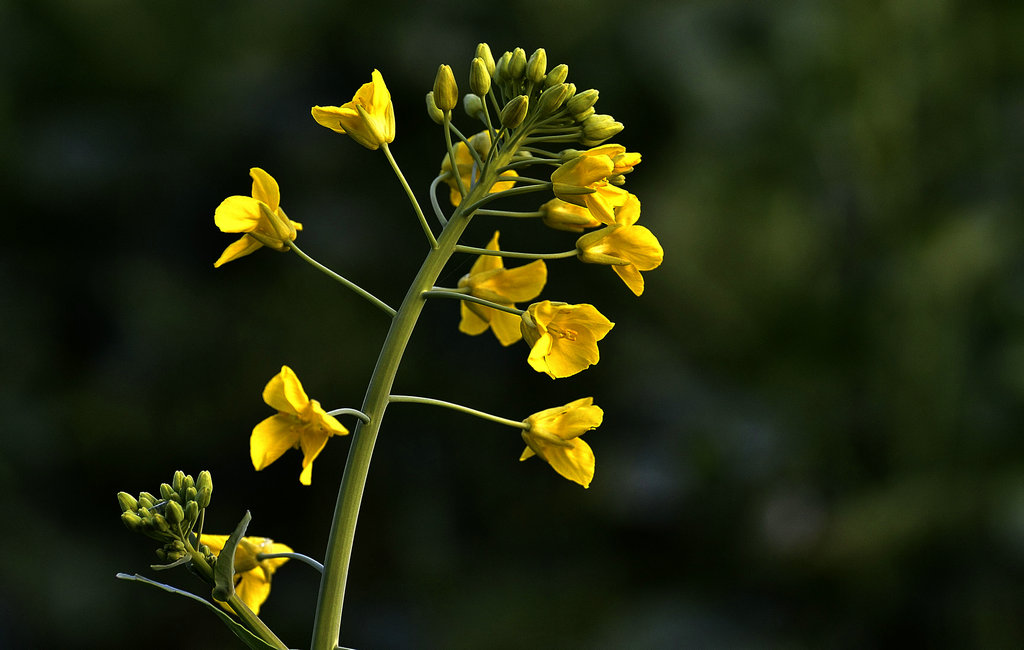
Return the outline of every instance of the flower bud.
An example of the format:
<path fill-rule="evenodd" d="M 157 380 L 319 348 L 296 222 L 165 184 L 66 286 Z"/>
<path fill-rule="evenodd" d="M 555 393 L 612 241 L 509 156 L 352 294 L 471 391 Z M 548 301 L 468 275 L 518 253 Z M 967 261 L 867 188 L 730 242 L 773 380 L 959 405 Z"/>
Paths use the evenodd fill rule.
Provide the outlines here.
<path fill-rule="evenodd" d="M 563 83 L 564 83 L 568 73 L 568 68 L 566 64 L 559 64 L 553 68 L 544 78 L 544 88 Z"/>
<path fill-rule="evenodd" d="M 184 521 L 187 526 L 191 526 L 198 518 L 200 509 L 198 503 L 195 501 L 189 501 L 184 509 Z"/>
<path fill-rule="evenodd" d="M 475 53 L 475 57 L 482 60 L 489 75 L 493 75 L 495 70 L 495 62 L 488 44 L 486 43 L 478 43 Z"/>
<path fill-rule="evenodd" d="M 190 475 L 185 475 L 182 485 L 184 489 L 178 489 L 179 493 L 183 493 L 185 491 L 190 488 L 194 489 L 195 483 L 194 478 Z"/>
<path fill-rule="evenodd" d="M 136 532 L 140 531 L 144 524 L 142 518 L 131 512 L 122 512 L 121 519 L 122 521 L 128 529 Z"/>
<path fill-rule="evenodd" d="M 521 124 L 525 118 L 529 107 L 529 100 L 527 96 L 523 95 L 519 95 L 508 102 L 502 110 L 500 114 L 500 121 L 503 126 L 510 129 L 515 128 Z"/>
<path fill-rule="evenodd" d="M 578 113 L 572 115 L 575 122 L 579 123 L 583 123 L 586 119 L 595 114 L 595 110 L 594 107 L 590 107 Z"/>
<path fill-rule="evenodd" d="M 589 143 L 599 144 L 621 132 L 624 127 L 620 122 L 615 121 L 613 117 L 609 115 L 594 115 L 587 118 L 583 123 L 584 144 Z"/>
<path fill-rule="evenodd" d="M 525 52 L 522 48 L 517 47 L 512 53 L 508 63 L 507 72 L 509 78 L 513 81 L 520 81 L 524 76 L 527 63 Z"/>
<path fill-rule="evenodd" d="M 593 88 L 574 95 L 566 104 L 566 110 L 572 114 L 578 114 L 594 106 L 599 96 L 599 92 Z"/>
<path fill-rule="evenodd" d="M 174 501 L 169 501 L 165 510 L 167 521 L 173 526 L 180 524 L 184 521 L 184 510 L 178 502 Z"/>
<path fill-rule="evenodd" d="M 196 485 L 197 490 L 201 492 L 204 488 L 212 492 L 213 485 L 212 476 L 208 470 L 204 470 L 199 473 Z M 199 507 L 206 507 L 202 505 Z"/>
<path fill-rule="evenodd" d="M 432 90 L 426 94 L 426 103 L 428 115 L 432 121 L 438 124 L 443 124 L 444 114 L 437 106 L 434 99 L 434 94 Z"/>
<path fill-rule="evenodd" d="M 166 483 L 162 483 L 160 486 L 160 492 L 162 500 L 170 500 L 171 496 L 174 492 L 172 486 Z"/>
<path fill-rule="evenodd" d="M 495 65 L 495 69 L 492 76 L 494 82 L 500 84 L 509 79 L 510 77 L 508 69 L 512 55 L 511 52 L 506 51 L 497 61 Z"/>
<path fill-rule="evenodd" d="M 458 88 L 451 67 L 445 64 L 439 66 L 435 79 L 433 90 L 435 103 L 440 110 L 447 112 L 451 110 L 458 105 Z"/>
<path fill-rule="evenodd" d="M 546 51 L 542 48 L 538 48 L 530 57 L 526 66 L 526 75 L 527 79 L 536 84 L 541 82 L 545 77 L 547 62 Z"/>
<path fill-rule="evenodd" d="M 119 492 L 117 495 L 117 499 L 123 513 L 124 512 L 134 512 L 138 507 L 138 501 L 131 495 L 125 492 Z"/>
<path fill-rule="evenodd" d="M 195 487 L 190 486 L 185 489 L 184 495 L 184 503 L 188 503 L 196 500 L 198 492 Z"/>
<path fill-rule="evenodd" d="M 140 505 L 151 509 L 158 500 L 155 496 L 150 493 L 144 491 L 140 493 L 138 500 Z"/>
<path fill-rule="evenodd" d="M 482 97 L 486 95 L 490 89 L 491 79 L 491 75 L 485 63 L 482 58 L 476 57 L 471 61 L 470 76 L 470 87 L 473 93 Z"/>
<path fill-rule="evenodd" d="M 559 230 L 581 233 L 586 229 L 601 226 L 602 222 L 596 219 L 586 207 L 573 204 L 554 198 L 539 207 L 543 215 L 542 221 L 548 227 Z"/>
<path fill-rule="evenodd" d="M 538 100 L 537 107 L 538 114 L 545 116 L 557 111 L 562 105 L 568 92 L 568 88 L 566 84 L 559 84 L 548 88 L 542 92 Z"/>
<path fill-rule="evenodd" d="M 469 117 L 483 121 L 485 119 L 484 114 L 485 105 L 481 97 L 472 93 L 466 93 L 463 98 L 463 107 L 466 113 Z"/>
<path fill-rule="evenodd" d="M 176 492 L 181 493 L 183 490 L 185 475 L 181 470 L 174 471 L 174 473 L 171 485 L 173 490 Z"/>

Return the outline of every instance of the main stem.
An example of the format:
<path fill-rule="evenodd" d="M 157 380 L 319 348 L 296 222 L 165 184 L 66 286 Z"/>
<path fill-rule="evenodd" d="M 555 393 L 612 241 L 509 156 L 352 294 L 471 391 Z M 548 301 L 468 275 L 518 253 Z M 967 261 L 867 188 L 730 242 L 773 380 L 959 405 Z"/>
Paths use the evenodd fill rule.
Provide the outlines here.
<path fill-rule="evenodd" d="M 501 154 L 478 184 L 463 199 L 437 240 L 437 245 L 430 250 L 393 319 L 369 384 L 361 409 L 370 419 L 369 423 L 359 422 L 354 431 L 335 510 L 325 558 L 325 568 L 322 578 L 314 625 L 311 650 L 334 650 L 339 644 L 340 628 L 345 591 L 359 509 L 375 444 L 394 380 L 404 352 L 426 300 L 422 293 L 431 289 L 451 256 L 471 217 L 463 208 L 474 205 L 484 197 L 497 178 L 496 170 L 508 162 L 518 143 L 513 141 Z"/>

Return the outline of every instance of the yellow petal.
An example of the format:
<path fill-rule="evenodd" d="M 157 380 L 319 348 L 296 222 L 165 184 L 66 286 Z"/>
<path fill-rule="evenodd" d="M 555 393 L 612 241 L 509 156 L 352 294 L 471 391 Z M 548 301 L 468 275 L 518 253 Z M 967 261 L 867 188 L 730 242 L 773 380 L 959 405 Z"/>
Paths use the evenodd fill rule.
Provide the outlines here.
<path fill-rule="evenodd" d="M 339 435 L 347 435 L 349 432 L 336 418 L 325 411 L 317 400 L 310 400 L 309 408 L 312 412 L 312 416 L 311 421 L 322 429 L 328 436 Z"/>
<path fill-rule="evenodd" d="M 224 264 L 250 254 L 263 246 L 259 241 L 246 234 L 228 246 L 214 264 L 214 268 L 218 268 Z"/>
<path fill-rule="evenodd" d="M 624 282 L 629 289 L 637 296 L 642 295 L 645 285 L 642 275 L 635 265 L 615 265 L 611 267 L 615 272 Z"/>
<path fill-rule="evenodd" d="M 298 415 L 309 405 L 309 400 L 300 382 L 292 369 L 283 365 L 281 371 L 270 380 L 264 389 L 263 398 L 267 404 L 281 412 L 293 415 Z"/>
<path fill-rule="evenodd" d="M 304 485 L 311 485 L 312 463 L 326 445 L 328 436 L 317 430 L 313 427 L 305 427 L 302 431 L 299 440 L 304 456 L 302 463 L 303 470 L 300 475 L 300 482 Z"/>
<path fill-rule="evenodd" d="M 258 225 L 261 217 L 258 200 L 251 197 L 236 196 L 226 198 L 215 210 L 215 223 L 222 232 L 232 233 L 253 231 Z"/>
<path fill-rule="evenodd" d="M 280 206 L 280 193 L 278 184 L 274 178 L 262 169 L 257 167 L 250 168 L 250 175 L 253 179 L 252 192 L 253 198 L 264 203 L 269 207 L 271 212 L 276 212 Z"/>
<path fill-rule="evenodd" d="M 271 586 L 268 578 L 262 568 L 258 567 L 241 574 L 235 588 L 236 593 L 239 597 L 257 616 L 261 606 L 266 600 L 269 595 Z"/>
<path fill-rule="evenodd" d="M 252 463 L 257 471 L 261 470 L 279 458 L 289 449 L 295 446 L 299 439 L 299 432 L 296 421 L 290 416 L 277 414 L 262 421 L 254 427 L 250 439 L 250 452 Z"/>
<path fill-rule="evenodd" d="M 335 106 L 313 106 L 310 112 L 317 123 L 339 133 L 345 133 L 344 127 L 341 124 L 340 113 L 342 108 Z"/>
<path fill-rule="evenodd" d="M 595 469 L 595 457 L 591 448 L 585 441 L 575 437 L 572 441 L 572 446 L 568 448 L 553 446 L 545 448 L 544 458 L 556 472 L 568 479 L 588 488 L 593 478 Z"/>
<path fill-rule="evenodd" d="M 496 337 L 503 346 L 508 346 L 518 341 L 523 337 L 520 329 L 521 317 L 517 315 L 502 311 L 492 309 L 493 314 L 490 323 L 490 325 Z"/>
<path fill-rule="evenodd" d="M 212 553 L 218 555 L 223 548 L 229 535 L 220 535 L 202 534 L 200 541 L 201 543 L 207 545 Z"/>
<path fill-rule="evenodd" d="M 546 283 L 547 275 L 547 268 L 543 260 L 536 260 L 525 265 L 506 270 L 489 278 L 473 287 L 474 295 L 498 302 L 519 302 L 531 300 L 539 295 Z"/>
<path fill-rule="evenodd" d="M 459 331 L 471 335 L 479 335 L 486 331 L 489 327 L 488 321 L 480 317 L 477 313 L 470 309 L 467 302 L 461 300 L 460 307 L 461 319 L 459 325 Z"/>

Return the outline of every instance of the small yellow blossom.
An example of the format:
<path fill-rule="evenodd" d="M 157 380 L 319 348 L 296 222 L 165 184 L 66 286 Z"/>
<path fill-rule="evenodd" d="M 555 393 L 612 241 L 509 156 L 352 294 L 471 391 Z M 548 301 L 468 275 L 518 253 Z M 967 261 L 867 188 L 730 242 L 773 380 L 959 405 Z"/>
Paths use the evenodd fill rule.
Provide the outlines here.
<path fill-rule="evenodd" d="M 289 219 L 280 206 L 280 193 L 277 181 L 260 167 L 250 168 L 250 175 L 253 180 L 251 197 L 231 196 L 224 200 L 215 210 L 215 223 L 222 232 L 233 233 L 245 233 L 241 238 L 228 246 L 214 264 L 215 268 L 251 253 L 263 246 L 282 251 L 288 249 L 288 242 L 293 241 L 302 225 Z"/>
<path fill-rule="evenodd" d="M 549 409 L 533 414 L 524 421 L 529 426 L 522 435 L 527 447 L 521 456 L 521 461 L 536 454 L 551 465 L 560 475 L 587 488 L 592 480 L 595 469 L 595 459 L 592 449 L 578 437 L 599 426 L 603 419 L 603 410 L 593 404 L 593 399 L 589 397 L 576 400 L 563 406 Z"/>
<path fill-rule="evenodd" d="M 552 378 L 562 378 L 571 376 L 597 363 L 600 357 L 597 342 L 604 338 L 614 325 L 594 307 L 588 304 L 574 305 L 544 301 L 531 304 L 522 316 L 521 331 L 525 341 L 532 347 L 527 361 L 537 372 L 545 372 Z"/>
<path fill-rule="evenodd" d="M 395 118 L 390 94 L 379 71 L 375 69 L 372 73 L 372 81 L 361 86 L 351 101 L 339 107 L 333 106 L 314 106 L 311 111 L 314 118 L 318 123 L 339 133 L 346 133 L 361 145 L 375 151 L 383 144 L 392 142 L 395 137 Z"/>
<path fill-rule="evenodd" d="M 659 241 L 647 228 L 635 225 L 640 213 L 640 201 L 633 195 L 629 195 L 628 202 L 615 210 L 615 223 L 584 235 L 577 240 L 578 258 L 584 262 L 611 265 L 613 269 L 635 295 L 642 295 L 644 288 L 644 281 L 640 272 L 654 269 L 662 263 L 664 254 Z"/>
<path fill-rule="evenodd" d="M 235 593 L 258 616 L 261 605 L 266 601 L 270 591 L 272 574 L 282 565 L 289 560 L 287 558 L 257 559 L 258 554 L 292 553 L 292 548 L 263 537 L 243 537 L 236 547 L 234 561 L 235 577 Z M 215 555 L 219 556 L 228 538 L 228 535 L 215 535 L 203 534 L 199 542 L 208 546 Z M 222 604 L 223 608 L 230 610 L 227 606 Z"/>
<path fill-rule="evenodd" d="M 479 168 L 474 169 L 475 162 L 466 143 L 460 141 L 455 146 L 455 153 L 456 165 L 464 187 L 468 190 L 472 184 L 479 180 L 480 172 Z M 445 180 L 450 188 L 450 200 L 453 206 L 457 206 L 461 203 L 462 197 L 459 191 L 457 181 L 451 173 L 451 157 L 447 155 L 442 160 L 441 169 L 442 173 L 449 173 Z M 483 160 L 486 160 L 491 144 L 489 131 L 482 131 L 469 138 L 470 143 Z M 514 181 L 498 181 L 490 189 L 491 193 L 507 190 L 514 186 Z M 508 170 L 499 175 L 503 177 L 518 177 L 516 170 Z"/>
<path fill-rule="evenodd" d="M 251 459 L 256 470 L 261 470 L 276 460 L 291 448 L 300 448 L 304 454 L 299 482 L 310 486 L 313 461 L 325 446 L 328 438 L 334 435 L 346 435 L 349 431 L 333 417 L 325 412 L 318 401 L 309 399 L 295 373 L 287 366 L 283 366 L 280 372 L 269 381 L 263 392 L 263 399 L 270 406 L 278 410 L 277 414 L 266 418 L 253 429 L 250 441 Z"/>
<path fill-rule="evenodd" d="M 547 270 L 543 260 L 536 260 L 528 264 L 511 269 L 505 269 L 501 256 L 481 255 L 457 285 L 461 288 L 468 288 L 470 295 L 514 308 L 516 302 L 531 300 L 539 295 L 546 282 Z M 478 335 L 490 328 L 503 346 L 509 346 L 522 338 L 519 316 L 470 301 L 460 301 L 461 319 L 458 330 L 471 335 Z M 495 232 L 486 249 L 499 251 L 499 232 Z"/>
<path fill-rule="evenodd" d="M 543 204 L 539 210 L 543 215 L 542 222 L 553 229 L 581 233 L 586 229 L 601 226 L 603 222 L 597 221 L 586 207 L 571 203 L 555 198 Z"/>
<path fill-rule="evenodd" d="M 622 145 L 604 145 L 580 153 L 558 167 L 551 175 L 554 195 L 564 201 L 587 207 L 594 217 L 602 223 L 609 225 L 615 223 L 614 209 L 623 205 L 629 196 L 628 192 L 610 182 L 608 178 L 632 171 L 633 166 L 641 161 L 638 153 L 627 153 Z M 587 188 L 594 191 L 590 193 L 580 193 L 580 188 Z"/>

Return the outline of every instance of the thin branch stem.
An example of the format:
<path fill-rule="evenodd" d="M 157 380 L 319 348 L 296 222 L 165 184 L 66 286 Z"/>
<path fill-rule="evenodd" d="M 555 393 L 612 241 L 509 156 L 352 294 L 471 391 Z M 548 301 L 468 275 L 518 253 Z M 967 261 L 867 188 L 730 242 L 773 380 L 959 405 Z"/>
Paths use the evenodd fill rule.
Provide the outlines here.
<path fill-rule="evenodd" d="M 555 253 L 531 253 L 508 251 L 494 250 L 460 245 L 456 245 L 455 252 L 504 257 L 530 259 L 563 259 L 577 256 L 578 252 L 576 249 Z"/>
<path fill-rule="evenodd" d="M 437 249 L 437 241 L 428 223 L 416 198 L 389 149 L 388 143 L 385 142 L 380 146 L 394 171 L 407 195 L 420 223 L 423 230 L 432 248 Z"/>
<path fill-rule="evenodd" d="M 422 293 L 425 298 L 437 297 L 463 300 L 480 304 L 497 310 L 506 312 L 520 317 L 525 312 L 512 306 L 497 303 L 465 293 L 461 293 L 454 291 L 439 289 L 433 289 Z"/>
<path fill-rule="evenodd" d="M 467 214 L 473 214 L 480 207 L 497 199 L 517 195 L 530 193 L 547 190 L 551 188 L 551 182 L 546 182 L 542 184 L 517 187 L 485 195 L 467 207 L 464 212 Z M 503 177 L 503 179 L 513 180 L 511 177 Z"/>
<path fill-rule="evenodd" d="M 446 174 L 440 174 L 431 182 L 430 189 L 430 198 L 432 207 L 435 215 L 443 227 L 447 224 L 447 218 L 440 207 L 437 195 L 437 188 L 440 182 L 444 180 Z"/>
<path fill-rule="evenodd" d="M 498 216 L 514 218 L 531 218 L 544 217 L 546 213 L 542 211 L 531 211 L 527 212 L 519 211 L 511 211 L 484 209 L 478 209 L 475 213 L 479 215 L 492 216 Z"/>
<path fill-rule="evenodd" d="M 340 408 L 327 412 L 327 414 L 332 416 L 345 415 L 353 415 L 367 424 L 370 420 L 369 416 L 357 409 L 348 408 Z"/>
<path fill-rule="evenodd" d="M 324 570 L 323 564 L 303 554 L 289 552 L 273 553 L 266 554 L 260 553 L 256 555 L 258 562 L 267 559 L 276 559 L 280 558 L 293 559 L 304 563 L 312 567 L 322 574 Z"/>
<path fill-rule="evenodd" d="M 450 111 L 444 111 L 443 123 L 445 140 L 452 173 L 456 181 L 456 185 L 462 197 L 468 196 L 458 168 L 454 148 L 452 144 L 451 134 Z"/>
<path fill-rule="evenodd" d="M 318 262 L 305 253 L 292 241 L 287 244 L 291 249 L 303 259 L 314 267 L 345 286 L 359 295 L 392 317 L 393 317 L 397 311 L 358 285 L 352 282 L 323 265 Z"/>
<path fill-rule="evenodd" d="M 530 427 L 525 422 L 512 420 L 481 411 L 443 400 L 416 396 L 402 395 L 391 395 L 389 401 L 393 403 L 415 403 L 439 406 L 453 410 L 473 415 L 479 418 L 502 424 L 519 429 L 527 429 Z"/>

